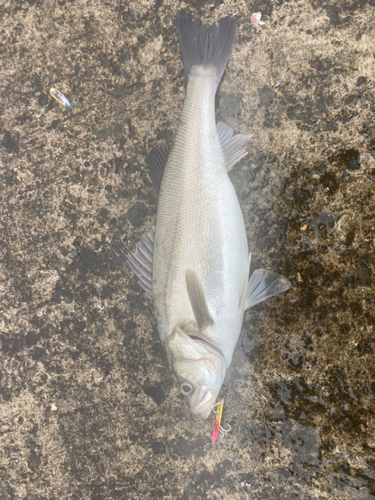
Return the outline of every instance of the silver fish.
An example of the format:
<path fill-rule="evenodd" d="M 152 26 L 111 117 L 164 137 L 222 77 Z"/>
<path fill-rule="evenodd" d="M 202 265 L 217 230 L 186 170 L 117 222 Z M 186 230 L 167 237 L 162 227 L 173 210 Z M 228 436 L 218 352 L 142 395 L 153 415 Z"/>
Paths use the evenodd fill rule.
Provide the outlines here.
<path fill-rule="evenodd" d="M 248 153 L 244 147 L 250 135 L 233 135 L 233 130 L 223 123 L 215 123 L 215 94 L 231 53 L 236 33 L 236 18 L 232 16 L 221 19 L 219 25 L 207 26 L 189 15 L 180 13 L 177 18 L 179 41 L 187 84 L 185 99 L 173 147 L 151 152 L 147 162 L 158 200 L 155 230 L 143 235 L 134 252 L 127 255 L 127 263 L 140 279 L 139 283 L 153 302 L 160 337 L 165 344 L 171 364 L 180 383 L 180 391 L 188 399 L 192 412 L 207 419 L 216 401 L 240 334 L 245 309 L 290 288 L 290 281 L 275 274 L 261 270 L 255 271 L 249 281 L 250 258 L 244 221 L 234 188 L 228 176 L 228 171 Z"/>

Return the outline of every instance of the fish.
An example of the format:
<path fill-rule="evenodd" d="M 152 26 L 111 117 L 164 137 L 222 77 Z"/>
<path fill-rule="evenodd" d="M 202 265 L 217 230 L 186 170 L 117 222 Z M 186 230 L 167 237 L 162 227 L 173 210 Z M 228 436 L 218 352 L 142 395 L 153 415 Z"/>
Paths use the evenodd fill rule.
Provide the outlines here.
<path fill-rule="evenodd" d="M 245 310 L 264 300 L 289 289 L 291 285 L 287 279 L 272 272 L 258 269 L 249 277 L 251 256 L 243 217 L 234 187 L 227 173 L 248 153 L 245 146 L 251 136 L 235 133 L 227 124 L 215 122 L 215 94 L 231 54 L 236 35 L 236 17 L 230 16 L 220 19 L 219 24 L 207 25 L 190 15 L 180 12 L 177 17 L 178 38 L 183 61 L 186 84 L 185 99 L 173 143 L 151 151 L 146 161 L 157 198 L 156 225 L 143 235 L 134 250 L 126 255 L 128 267 L 138 276 L 140 285 L 148 298 L 152 300 L 159 334 L 177 378 L 181 394 L 185 397 L 193 414 L 205 419 L 210 415 L 217 399 L 240 334 Z"/>

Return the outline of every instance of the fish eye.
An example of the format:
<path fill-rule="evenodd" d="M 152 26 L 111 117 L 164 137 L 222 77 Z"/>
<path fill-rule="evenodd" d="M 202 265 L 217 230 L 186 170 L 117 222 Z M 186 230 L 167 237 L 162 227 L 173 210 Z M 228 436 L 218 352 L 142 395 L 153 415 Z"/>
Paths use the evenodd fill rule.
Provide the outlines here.
<path fill-rule="evenodd" d="M 185 396 L 187 396 L 191 394 L 193 390 L 193 386 L 188 382 L 182 382 L 180 385 L 180 392 Z"/>

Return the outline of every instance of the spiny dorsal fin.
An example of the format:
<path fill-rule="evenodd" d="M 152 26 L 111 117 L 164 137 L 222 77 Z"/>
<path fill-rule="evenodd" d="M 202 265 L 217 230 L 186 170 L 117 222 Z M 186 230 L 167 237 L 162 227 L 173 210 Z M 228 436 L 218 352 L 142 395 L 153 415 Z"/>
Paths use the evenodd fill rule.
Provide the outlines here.
<path fill-rule="evenodd" d="M 200 332 L 203 333 L 208 327 L 213 325 L 214 321 L 209 311 L 207 303 L 203 286 L 200 281 L 195 272 L 189 269 L 187 269 L 185 276 L 187 289 L 189 298 L 198 327 Z"/>
<path fill-rule="evenodd" d="M 155 192 L 156 198 L 158 198 L 158 196 L 162 179 L 165 166 L 167 162 L 172 145 L 172 141 L 169 141 L 168 143 L 152 150 L 146 159 L 146 162 Z"/>
<path fill-rule="evenodd" d="M 285 291 L 291 287 L 291 283 L 285 278 L 277 274 L 270 271 L 266 271 L 262 269 L 257 269 L 252 275 L 249 282 L 248 287 L 245 305 L 245 310 L 267 299 Z"/>
<path fill-rule="evenodd" d="M 136 275 L 139 279 L 139 284 L 145 292 L 147 297 L 152 300 L 152 265 L 153 255 L 154 235 L 155 231 L 153 226 L 150 231 L 143 234 L 140 241 L 136 244 L 136 248 L 134 252 L 132 252 L 127 248 L 128 252 L 125 256 L 127 265 Z"/>
<path fill-rule="evenodd" d="M 233 129 L 224 123 L 220 121 L 217 125 L 217 132 L 219 140 L 224 157 L 226 170 L 229 172 L 237 162 L 239 162 L 243 157 L 247 155 L 247 151 L 245 147 L 244 147 L 248 140 L 250 139 L 251 135 L 247 135 L 239 134 L 233 137 Z"/>

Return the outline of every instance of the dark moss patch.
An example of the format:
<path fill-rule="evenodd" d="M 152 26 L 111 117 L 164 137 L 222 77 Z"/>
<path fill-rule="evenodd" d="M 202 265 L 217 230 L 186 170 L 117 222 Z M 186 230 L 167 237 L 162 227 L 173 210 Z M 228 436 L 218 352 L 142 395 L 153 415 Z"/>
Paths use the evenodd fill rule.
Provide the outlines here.
<path fill-rule="evenodd" d="M 127 211 L 126 216 L 129 222 L 135 227 L 140 227 L 144 223 L 144 219 L 146 218 L 148 214 L 148 210 L 144 203 L 142 202 L 137 202 L 137 203 Z"/>
<path fill-rule="evenodd" d="M 1 145 L 7 150 L 11 152 L 16 150 L 18 146 L 18 141 L 15 136 L 15 133 L 12 134 L 9 130 L 5 130 L 4 135 L 1 141 Z"/>

